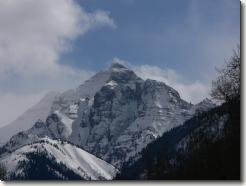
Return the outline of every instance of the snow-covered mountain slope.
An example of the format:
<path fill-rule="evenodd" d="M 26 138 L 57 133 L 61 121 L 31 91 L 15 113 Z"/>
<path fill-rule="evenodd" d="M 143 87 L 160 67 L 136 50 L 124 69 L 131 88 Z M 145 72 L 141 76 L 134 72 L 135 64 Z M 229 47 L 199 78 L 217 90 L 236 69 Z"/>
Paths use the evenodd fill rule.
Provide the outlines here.
<path fill-rule="evenodd" d="M 109 70 L 111 71 L 107 82 L 95 95 L 91 105 L 88 100 L 88 105 L 84 111 L 76 130 L 73 130 L 71 141 L 81 146 L 91 153 L 101 158 L 119 168 L 121 167 L 123 163 L 131 158 L 135 158 L 142 150 L 148 144 L 159 137 L 164 133 L 177 126 L 182 125 L 184 121 L 191 117 L 194 113 L 194 106 L 181 99 L 177 91 L 163 83 L 152 80 L 148 80 L 144 81 L 136 76 L 134 72 L 119 64 L 113 64 Z M 86 133 L 78 134 L 78 130 Z M 203 107 L 198 105 L 197 108 Z"/>
<path fill-rule="evenodd" d="M 51 109 L 52 104 L 53 106 L 53 101 L 58 94 L 59 93 L 53 92 L 49 92 L 51 93 L 48 93 L 41 99 L 39 103 L 38 103 L 29 109 L 23 114 L 14 121 L 8 125 L 1 128 L 0 129 L 0 144 L 4 143 L 8 140 L 9 140 L 11 136 L 21 131 L 26 130 L 33 126 L 33 125 L 38 119 L 45 120 L 50 113 Z"/>
<path fill-rule="evenodd" d="M 47 117 L 46 122 L 39 121 L 29 130 L 19 133 L 11 138 L 6 144 L 3 149 L 8 150 L 13 150 L 29 143 L 37 141 L 46 136 L 52 139 L 65 139 L 83 148 L 89 152 L 119 168 L 129 159 L 136 158 L 143 148 L 166 132 L 175 127 L 183 124 L 185 120 L 196 114 L 198 109 L 207 109 L 214 106 L 205 100 L 202 104 L 192 105 L 181 99 L 178 92 L 164 83 L 151 80 L 142 80 L 132 71 L 119 63 L 115 63 L 107 70 L 100 72 L 80 86 L 76 89 L 68 91 L 56 97 L 52 107 L 52 114 Z"/>
<path fill-rule="evenodd" d="M 89 117 L 91 134 L 88 137 L 87 142 L 84 146 L 88 151 L 109 162 L 116 166 L 120 167 L 122 163 L 135 156 L 139 152 L 148 144 L 160 136 L 165 132 L 176 126 L 181 125 L 183 121 L 190 117 L 189 112 L 190 105 L 181 99 L 176 91 L 162 83 L 150 80 L 138 82 L 134 81 L 126 83 L 117 82 L 118 86 L 113 87 L 106 85 L 96 95 Z"/>
<path fill-rule="evenodd" d="M 52 173 L 57 173 L 57 178 L 62 179 L 68 179 L 66 173 L 60 172 L 58 168 L 60 164 L 66 167 L 67 170 L 72 171 L 82 179 L 89 180 L 111 180 L 116 175 L 117 171 L 113 166 L 100 159 L 89 153 L 69 143 L 61 141 L 53 140 L 46 138 L 41 138 L 38 142 L 24 146 L 15 151 L 11 153 L 7 153 L 3 154 L 0 158 L 0 162 L 7 168 L 7 173 L 8 179 L 11 179 L 11 176 L 20 179 L 20 178 L 29 179 L 27 178 L 33 179 L 28 173 L 26 164 L 27 166 L 30 161 L 29 167 L 33 163 L 34 159 L 30 159 L 34 153 L 41 154 L 48 160 L 53 161 L 45 165 L 48 167 L 56 163 L 57 169 L 54 169 L 55 166 L 51 167 L 53 168 Z M 39 175 L 46 174 L 40 171 Z M 35 171 L 35 169 L 39 169 L 39 167 L 34 167 L 36 168 L 31 171 Z"/>

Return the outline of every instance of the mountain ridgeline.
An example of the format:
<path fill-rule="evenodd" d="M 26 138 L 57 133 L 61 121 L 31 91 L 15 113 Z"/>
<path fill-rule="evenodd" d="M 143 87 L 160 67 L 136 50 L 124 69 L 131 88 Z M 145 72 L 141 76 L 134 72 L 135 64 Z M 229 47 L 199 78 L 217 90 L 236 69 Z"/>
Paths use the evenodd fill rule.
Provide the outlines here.
<path fill-rule="evenodd" d="M 237 146 L 228 142 L 237 142 L 239 134 L 235 137 L 239 130 L 232 123 L 240 116 L 231 114 L 237 110 L 230 110 L 226 104 L 217 107 L 208 98 L 194 106 L 181 98 L 178 92 L 164 83 L 152 80 L 144 80 L 137 76 L 133 71 L 118 63 L 113 63 L 109 69 L 98 73 L 77 88 L 69 90 L 53 97 L 49 107 L 50 111 L 45 120 L 39 118 L 29 130 L 21 131 L 10 138 L 0 150 L 0 163 L 6 166 L 7 180 L 23 179 L 27 180 L 40 179 L 69 179 L 104 180 L 121 179 L 187 179 L 192 178 L 193 174 L 197 174 L 197 179 L 209 178 L 214 179 L 234 179 L 239 167 L 230 165 L 234 168 L 226 172 L 222 172 L 223 164 L 229 158 L 238 156 Z M 221 169 L 218 175 L 214 176 L 211 171 L 213 163 Z M 219 162 L 216 158 L 222 153 L 226 153 Z M 36 167 L 34 172 L 30 171 L 32 167 Z M 192 171 L 200 168 L 200 172 Z M 230 150 L 235 150 L 234 156 Z M 39 160 L 45 162 L 40 165 Z M 233 107 L 238 108 L 236 103 Z M 26 118 L 29 113 L 25 113 Z"/>

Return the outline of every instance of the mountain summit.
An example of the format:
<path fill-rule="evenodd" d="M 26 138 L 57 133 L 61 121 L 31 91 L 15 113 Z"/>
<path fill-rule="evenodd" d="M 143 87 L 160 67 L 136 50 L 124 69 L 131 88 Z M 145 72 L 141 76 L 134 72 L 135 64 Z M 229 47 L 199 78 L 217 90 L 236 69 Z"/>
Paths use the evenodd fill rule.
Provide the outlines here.
<path fill-rule="evenodd" d="M 124 65 L 120 63 L 115 60 L 111 63 L 110 69 L 127 69 L 128 70 Z"/>
<path fill-rule="evenodd" d="M 40 120 L 33 124 L 33 127 L 28 130 L 19 133 L 15 135 L 3 146 L 2 151 L 6 152 L 16 150 L 28 144 L 37 142 L 43 138 L 57 139 L 64 140 L 76 145 L 90 153 L 120 169 L 125 162 L 136 159 L 140 156 L 141 151 L 150 143 L 161 136 L 166 132 L 177 126 L 181 125 L 189 118 L 196 113 L 196 110 L 201 108 L 205 104 L 196 105 L 192 105 L 181 99 L 178 92 L 164 83 L 152 80 L 145 81 L 137 76 L 133 71 L 118 63 L 113 63 L 109 69 L 99 72 L 77 88 L 69 90 L 55 97 L 51 107 L 51 112 L 44 122 Z M 206 109 L 209 109 L 209 102 L 206 100 Z"/>

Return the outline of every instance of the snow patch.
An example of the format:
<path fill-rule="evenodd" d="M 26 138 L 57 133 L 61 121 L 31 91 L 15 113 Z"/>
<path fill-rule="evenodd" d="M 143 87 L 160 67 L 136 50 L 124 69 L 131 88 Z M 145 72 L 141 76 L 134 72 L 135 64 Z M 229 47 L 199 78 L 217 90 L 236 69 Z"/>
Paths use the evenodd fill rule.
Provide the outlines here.
<path fill-rule="evenodd" d="M 107 86 L 111 86 L 109 87 L 113 88 L 118 85 L 118 83 L 112 80 L 110 81 L 104 85 Z"/>

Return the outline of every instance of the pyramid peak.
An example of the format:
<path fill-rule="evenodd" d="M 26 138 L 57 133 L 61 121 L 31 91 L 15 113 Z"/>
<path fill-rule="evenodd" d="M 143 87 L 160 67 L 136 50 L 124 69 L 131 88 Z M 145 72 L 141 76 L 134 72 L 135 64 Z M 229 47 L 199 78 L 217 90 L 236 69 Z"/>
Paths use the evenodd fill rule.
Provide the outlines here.
<path fill-rule="evenodd" d="M 122 64 L 118 62 L 113 61 L 110 67 L 111 69 L 114 68 L 125 68 L 126 70 L 126 67 Z"/>
<path fill-rule="evenodd" d="M 112 68 L 123 69 L 123 68 L 126 69 L 128 68 L 124 65 L 126 63 L 124 61 L 117 58 L 114 58 L 112 61 L 110 68 L 111 70 Z"/>

